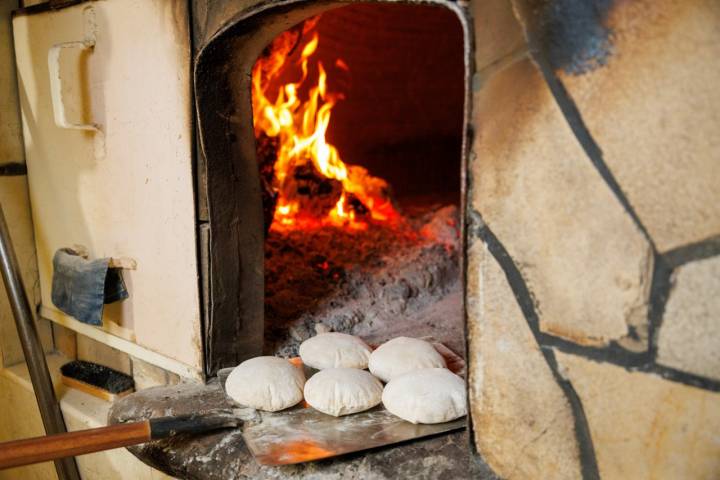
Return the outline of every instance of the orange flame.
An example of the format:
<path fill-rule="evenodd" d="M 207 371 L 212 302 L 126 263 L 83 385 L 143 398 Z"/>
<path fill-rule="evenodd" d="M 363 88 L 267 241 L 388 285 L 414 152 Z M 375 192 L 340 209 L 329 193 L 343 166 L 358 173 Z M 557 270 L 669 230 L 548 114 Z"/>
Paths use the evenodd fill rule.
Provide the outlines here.
<path fill-rule="evenodd" d="M 327 72 L 320 61 L 313 62 L 317 69 L 317 83 L 309 87 L 307 98 L 301 99 L 300 94 L 309 75 L 311 57 L 316 53 L 320 37 L 316 31 L 303 46 L 298 63 L 301 72 L 299 81 L 286 83 L 276 88 L 274 102 L 269 99 L 273 80 L 277 81 L 298 38 L 299 32 L 290 30 L 275 38 L 269 49 L 270 53 L 257 61 L 252 72 L 254 126 L 256 137 L 263 135 L 278 138 L 277 157 L 274 167 L 273 187 L 278 193 L 272 228 L 305 227 L 319 225 L 346 226 L 357 229 L 367 229 L 366 217 L 378 222 L 395 222 L 400 218 L 389 197 L 389 187 L 384 180 L 371 176 L 364 167 L 345 165 L 336 147 L 328 142 L 326 138 L 333 108 L 343 95 L 329 93 L 327 85 Z M 295 180 L 292 174 L 296 167 L 311 164 L 317 172 L 326 178 L 339 182 L 342 191 L 334 207 L 321 218 L 314 218 L 307 212 L 302 211 L 302 204 L 289 193 Z M 354 201 L 359 202 L 365 215 L 361 217 L 350 203 Z M 334 66 L 347 72 L 348 68 L 342 59 L 337 59 Z M 317 20 L 305 24 L 304 33 L 312 31 Z"/>

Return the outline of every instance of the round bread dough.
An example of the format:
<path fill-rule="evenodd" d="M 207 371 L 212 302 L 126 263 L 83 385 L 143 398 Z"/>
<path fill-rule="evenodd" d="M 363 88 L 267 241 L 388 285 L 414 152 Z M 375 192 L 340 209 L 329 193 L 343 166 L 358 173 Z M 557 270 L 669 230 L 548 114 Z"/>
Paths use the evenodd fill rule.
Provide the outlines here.
<path fill-rule="evenodd" d="M 239 404 L 261 410 L 272 412 L 282 410 L 297 404 L 302 400 L 305 381 L 305 376 L 302 370 L 283 358 L 268 356 L 260 356 L 245 361 L 233 369 L 226 381 L 225 388 L 227 394 Z"/>
<path fill-rule="evenodd" d="M 306 402 L 315 409 L 335 417 L 364 411 L 377 405 L 381 402 L 383 389 L 382 383 L 367 371 L 349 368 L 329 368 L 321 371 L 312 376 L 305 385 L 304 393 Z"/>
<path fill-rule="evenodd" d="M 450 421 L 466 415 L 467 411 L 466 402 L 466 389 L 464 380 L 448 370 L 443 368 L 432 368 L 413 371 L 392 379 L 385 387 L 382 396 L 382 401 L 386 409 L 391 413 L 411 423 L 433 424 Z"/>
<path fill-rule="evenodd" d="M 443 368 L 447 366 L 444 359 L 430 343 L 420 339 L 405 337 L 398 337 L 383 344 L 371 354 L 369 362 L 369 369 L 371 373 L 385 382 L 389 381 L 393 378 L 414 370 L 430 368 Z"/>
<path fill-rule="evenodd" d="M 371 352 L 371 348 L 361 339 L 352 335 L 334 332 L 317 335 L 304 341 L 299 348 L 299 354 L 304 364 L 317 369 L 338 368 L 352 368 L 363 369 L 367 368 Z"/>

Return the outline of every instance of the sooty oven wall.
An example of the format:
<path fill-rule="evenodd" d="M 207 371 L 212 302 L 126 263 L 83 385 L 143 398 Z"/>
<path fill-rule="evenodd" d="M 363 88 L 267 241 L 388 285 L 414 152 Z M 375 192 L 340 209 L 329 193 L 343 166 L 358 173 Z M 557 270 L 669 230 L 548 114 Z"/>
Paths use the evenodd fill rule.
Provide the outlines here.
<path fill-rule="evenodd" d="M 317 57 L 323 64 L 332 66 L 337 58 L 342 58 L 349 68 L 349 74 L 333 69 L 329 88 L 343 93 L 344 97 L 333 110 L 327 139 L 338 148 L 346 163 L 364 166 L 375 176 L 385 179 L 399 198 L 433 193 L 451 195 L 455 203 L 459 201 L 464 87 L 463 36 L 461 25 L 454 13 L 443 7 L 424 5 L 368 3 L 347 6 L 325 13 L 317 26 L 320 39 Z"/>
<path fill-rule="evenodd" d="M 201 255 L 204 274 L 206 368 L 209 374 L 262 352 L 263 342 L 264 275 L 263 270 L 263 218 L 251 112 L 249 74 L 256 58 L 275 36 L 310 16 L 333 10 L 319 28 L 325 46 L 317 55 L 343 58 L 352 70 L 349 81 L 347 98 L 334 109 L 329 140 L 337 145 L 347 163 L 365 165 L 372 173 L 388 180 L 400 197 L 424 193 L 453 194 L 456 203 L 460 189 L 464 98 L 466 89 L 462 29 L 456 12 L 436 6 L 371 3 L 350 5 L 325 2 L 274 3 L 271 9 L 261 5 L 220 22 L 227 5 L 220 1 L 211 8 L 196 7 L 196 13 L 206 25 L 219 24 L 217 34 L 197 28 L 196 97 L 199 125 L 200 148 L 198 165 L 200 218 L 208 223 L 201 227 Z M 417 34 L 419 26 L 428 35 Z"/>

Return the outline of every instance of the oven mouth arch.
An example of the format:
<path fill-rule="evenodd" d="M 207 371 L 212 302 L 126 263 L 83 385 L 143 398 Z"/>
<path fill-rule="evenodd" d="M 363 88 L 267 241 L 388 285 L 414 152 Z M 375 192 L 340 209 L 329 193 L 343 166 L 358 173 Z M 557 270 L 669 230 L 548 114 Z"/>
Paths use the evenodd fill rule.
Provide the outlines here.
<path fill-rule="evenodd" d="M 251 98 L 250 71 L 261 52 L 277 35 L 308 18 L 335 9 L 354 4 L 386 4 L 445 7 L 457 17 L 463 38 L 464 85 L 460 185 L 460 212 L 464 220 L 467 190 L 466 168 L 470 149 L 471 81 L 474 70 L 474 36 L 470 13 L 464 4 L 448 0 L 404 1 L 382 0 L 335 1 L 319 0 L 287 0 L 260 3 L 228 15 L 218 28 L 198 50 L 194 64 L 195 111 L 197 120 L 198 154 L 196 169 L 198 179 L 198 209 L 207 211 L 206 235 L 200 232 L 201 284 L 203 303 L 203 338 L 206 376 L 214 376 L 218 369 L 233 366 L 248 358 L 262 354 L 264 331 L 264 236 L 261 190 L 255 147 Z M 465 220 L 461 224 L 461 252 L 465 251 Z M 460 262 L 461 279 L 464 286 L 465 256 L 463 252 Z M 463 300 L 463 321 L 466 316 Z"/>

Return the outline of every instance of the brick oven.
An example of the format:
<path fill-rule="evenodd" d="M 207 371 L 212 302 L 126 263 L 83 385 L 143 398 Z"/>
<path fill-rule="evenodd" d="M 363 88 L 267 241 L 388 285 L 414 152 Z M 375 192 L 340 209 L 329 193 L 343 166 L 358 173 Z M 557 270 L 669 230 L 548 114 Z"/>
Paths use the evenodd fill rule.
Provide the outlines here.
<path fill-rule="evenodd" d="M 39 314 L 56 332 L 87 337 L 124 355 L 130 364 L 156 369 L 179 385 L 159 387 L 186 407 L 198 401 L 199 385 L 211 384 L 218 371 L 260 354 L 295 355 L 300 341 L 328 330 L 355 333 L 376 344 L 396 335 L 433 336 L 466 359 L 469 408 L 467 431 L 298 467 L 258 467 L 244 447 L 213 448 L 239 441 L 231 432 L 180 445 L 150 444 L 132 450 L 143 462 L 182 478 L 274 477 L 327 478 L 343 472 L 353 478 L 712 478 L 720 474 L 720 355 L 720 202 L 718 61 L 720 10 L 713 1 L 411 1 L 104 0 L 26 4 L 13 19 L 20 106 L 39 271 Z M 90 326 L 57 310 L 50 297 L 55 251 L 80 245 L 91 258 L 110 257 L 127 284 L 129 299 L 105 307 L 102 326 Z M 140 392 L 149 412 L 161 408 L 151 393 Z"/>

